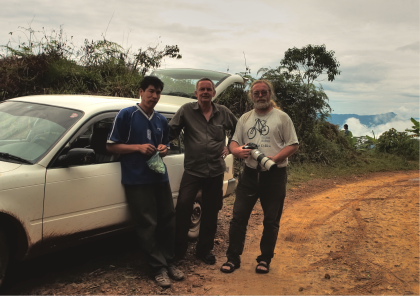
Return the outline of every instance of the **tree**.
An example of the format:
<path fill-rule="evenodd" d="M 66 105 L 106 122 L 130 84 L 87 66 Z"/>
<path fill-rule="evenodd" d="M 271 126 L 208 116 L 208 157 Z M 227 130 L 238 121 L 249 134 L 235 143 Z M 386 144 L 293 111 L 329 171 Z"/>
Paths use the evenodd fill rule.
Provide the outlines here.
<path fill-rule="evenodd" d="M 405 131 L 413 133 L 412 135 L 409 135 L 414 138 L 415 137 L 420 137 L 420 126 L 419 121 L 418 121 L 413 118 L 411 118 L 412 123 L 414 124 L 411 129 L 406 129 Z"/>
<path fill-rule="evenodd" d="M 334 56 L 334 51 L 327 51 L 325 45 L 308 45 L 300 49 L 295 47 L 286 51 L 285 56 L 281 61 L 279 68 L 286 69 L 285 75 L 289 80 L 300 81 L 306 90 L 299 95 L 303 96 L 306 103 L 303 107 L 304 111 L 316 111 L 324 119 L 329 113 L 331 109 L 327 102 L 328 98 L 321 86 L 320 90 L 323 94 L 321 97 L 321 103 L 317 99 L 317 104 L 312 104 L 311 99 L 316 91 L 316 87 L 312 84 L 318 77 L 324 74 L 328 75 L 328 81 L 334 81 L 336 75 L 341 73 L 338 69 L 340 64 L 339 63 Z"/>
<path fill-rule="evenodd" d="M 281 62 L 281 66 L 285 68 L 288 72 L 288 75 L 300 77 L 303 82 L 308 85 L 313 83 L 317 78 L 323 74 L 327 75 L 329 81 L 334 81 L 336 75 L 341 73 L 338 69 L 340 65 L 334 56 L 335 51 L 327 51 L 325 45 L 308 45 L 300 49 L 295 47 L 287 50 L 284 57 Z"/>

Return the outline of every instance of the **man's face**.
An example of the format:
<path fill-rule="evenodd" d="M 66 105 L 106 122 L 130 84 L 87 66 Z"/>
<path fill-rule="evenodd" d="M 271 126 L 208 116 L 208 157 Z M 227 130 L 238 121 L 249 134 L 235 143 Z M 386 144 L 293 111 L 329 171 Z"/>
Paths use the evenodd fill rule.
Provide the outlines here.
<path fill-rule="evenodd" d="M 155 87 L 151 85 L 144 90 L 140 89 L 140 93 L 141 101 L 140 105 L 144 108 L 149 110 L 154 109 L 155 106 L 158 102 L 160 98 L 161 93 L 161 89 Z"/>
<path fill-rule="evenodd" d="M 195 94 L 197 97 L 199 102 L 211 102 L 212 98 L 215 96 L 216 92 L 214 88 L 212 83 L 209 81 L 206 80 L 198 82 L 197 89 L 196 88 Z"/>
<path fill-rule="evenodd" d="M 252 100 L 256 109 L 267 109 L 271 106 L 271 102 L 270 95 L 271 97 L 270 89 L 267 84 L 260 82 L 262 83 L 257 83 L 253 86 L 251 94 L 252 94 Z"/>

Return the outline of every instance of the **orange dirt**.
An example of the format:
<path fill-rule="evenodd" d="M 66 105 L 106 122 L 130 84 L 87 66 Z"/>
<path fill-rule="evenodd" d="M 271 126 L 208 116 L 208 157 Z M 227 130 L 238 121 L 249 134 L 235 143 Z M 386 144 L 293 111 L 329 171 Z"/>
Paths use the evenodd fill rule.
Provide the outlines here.
<path fill-rule="evenodd" d="M 84 294 L 141 294 L 278 295 L 419 295 L 419 171 L 376 173 L 366 176 L 311 181 L 297 188 L 291 188 L 288 193 L 275 254 L 269 274 L 255 274 L 256 258 L 259 254 L 259 241 L 262 230 L 261 222 L 263 217 L 259 204 L 255 209 L 251 218 L 241 268 L 230 274 L 220 273 L 219 268 L 225 260 L 224 254 L 227 247 L 227 235 L 234 197 L 227 198 L 220 216 L 215 252 L 218 262 L 213 266 L 205 265 L 193 257 L 193 244 L 181 266 L 188 277 L 182 282 L 175 282 L 172 288 L 164 290 L 156 286 L 147 274 L 147 268 L 131 236 L 124 236 L 98 242 L 36 259 L 19 265 L 12 272 L 5 294 L 53 294 L 57 295 Z"/>

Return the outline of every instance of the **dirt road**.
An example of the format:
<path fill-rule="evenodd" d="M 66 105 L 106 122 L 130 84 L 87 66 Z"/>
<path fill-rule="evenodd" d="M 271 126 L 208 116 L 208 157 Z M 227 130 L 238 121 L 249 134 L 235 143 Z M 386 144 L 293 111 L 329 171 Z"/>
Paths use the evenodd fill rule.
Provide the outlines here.
<path fill-rule="evenodd" d="M 262 214 L 259 205 L 255 210 L 250 221 L 242 266 L 232 274 L 224 274 L 219 271 L 220 266 L 225 260 L 224 254 L 227 247 L 227 235 L 233 197 L 226 199 L 224 208 L 220 215 L 219 228 L 215 250 L 219 262 L 214 266 L 207 266 L 194 259 L 192 248 L 181 267 L 187 274 L 186 281 L 174 283 L 172 288 L 165 290 L 158 288 L 147 275 L 145 264 L 130 238 L 121 238 L 93 244 L 35 260 L 21 265 L 13 272 L 11 283 L 5 294 L 53 294 L 57 295 L 82 294 L 142 294 L 277 295 L 419 295 L 419 171 L 378 173 L 346 179 L 314 180 L 298 188 L 290 188 L 281 223 L 281 229 L 270 273 L 265 275 L 255 273 L 255 258 L 259 254 Z"/>

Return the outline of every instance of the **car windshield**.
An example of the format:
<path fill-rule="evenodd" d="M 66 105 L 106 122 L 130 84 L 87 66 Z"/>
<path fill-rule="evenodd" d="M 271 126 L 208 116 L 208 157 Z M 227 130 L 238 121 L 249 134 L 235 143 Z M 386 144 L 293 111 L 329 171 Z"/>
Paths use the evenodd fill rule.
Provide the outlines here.
<path fill-rule="evenodd" d="M 216 87 L 224 80 L 231 75 L 227 73 L 206 70 L 190 69 L 159 69 L 152 72 L 151 74 L 160 78 L 164 83 L 164 89 L 162 92 L 163 95 L 167 95 L 178 96 L 196 99 L 194 92 L 195 91 L 196 83 L 202 78 L 209 78 L 214 82 Z"/>
<path fill-rule="evenodd" d="M 70 127 L 82 117 L 83 113 L 77 110 L 62 108 L 54 106 L 13 101 L 5 101 L 0 104 L 0 160 L 21 163 L 34 163 L 47 153 L 51 148 L 64 134 Z"/>

